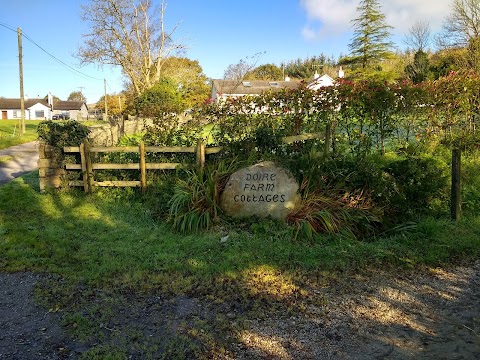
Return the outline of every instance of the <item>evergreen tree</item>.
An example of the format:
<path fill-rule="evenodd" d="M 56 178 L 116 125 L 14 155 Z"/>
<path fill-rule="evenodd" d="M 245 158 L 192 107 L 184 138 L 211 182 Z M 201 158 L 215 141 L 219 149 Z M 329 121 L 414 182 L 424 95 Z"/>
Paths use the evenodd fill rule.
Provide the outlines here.
<path fill-rule="evenodd" d="M 414 56 L 414 60 L 413 64 L 406 66 L 405 71 L 408 77 L 414 84 L 418 84 L 424 81 L 428 78 L 430 69 L 430 64 L 428 54 L 421 50 L 418 50 Z"/>
<path fill-rule="evenodd" d="M 378 0 L 361 0 L 357 9 L 358 13 L 360 14 L 358 18 L 352 20 L 355 30 L 351 44 L 349 45 L 351 53 L 356 63 L 360 64 L 364 69 L 386 58 L 390 54 L 393 43 L 389 41 L 390 35 L 389 31 L 392 27 L 385 23 L 385 16 L 380 10 L 380 5 Z"/>

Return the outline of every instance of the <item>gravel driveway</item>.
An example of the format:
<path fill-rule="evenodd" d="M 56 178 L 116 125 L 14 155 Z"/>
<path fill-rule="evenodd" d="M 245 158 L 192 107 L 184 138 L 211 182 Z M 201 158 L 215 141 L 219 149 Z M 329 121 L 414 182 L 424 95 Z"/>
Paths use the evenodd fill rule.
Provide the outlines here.
<path fill-rule="evenodd" d="M 428 269 L 415 273 L 386 274 L 381 272 L 343 277 L 323 288 L 310 289 L 315 300 L 302 313 L 289 317 L 274 311 L 264 318 L 244 318 L 243 330 L 224 335 L 233 341 L 230 352 L 216 359 L 369 359 L 480 359 L 480 262 L 468 266 Z M 6 274 L 0 272 L 0 359 L 76 359 L 91 346 L 72 340 L 61 325 L 60 315 L 38 306 L 32 301 L 34 284 L 46 276 L 27 273 Z M 132 329 L 147 329 L 149 334 L 146 346 L 154 341 L 164 342 L 166 320 L 185 325 L 191 317 L 215 318 L 221 316 L 228 304 L 217 305 L 203 298 L 177 297 L 168 301 L 160 301 L 158 296 L 133 296 L 112 314 L 110 325 L 112 333 L 120 335 Z M 128 359 L 144 359 L 137 349 L 127 347 Z"/>

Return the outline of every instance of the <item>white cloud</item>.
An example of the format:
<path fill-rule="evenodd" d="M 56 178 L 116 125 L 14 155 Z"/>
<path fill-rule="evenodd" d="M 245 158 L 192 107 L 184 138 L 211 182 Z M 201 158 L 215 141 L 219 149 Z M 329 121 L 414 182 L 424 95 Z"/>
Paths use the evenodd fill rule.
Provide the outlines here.
<path fill-rule="evenodd" d="M 311 40 L 333 36 L 343 33 L 347 33 L 352 31 L 351 20 L 358 16 L 356 9 L 360 0 L 300 0 L 300 4 L 305 10 L 309 21 L 301 32 L 306 39 Z M 405 34 L 412 25 L 418 21 L 425 21 L 429 23 L 433 32 L 440 30 L 443 21 L 450 12 L 450 8 L 451 0 L 380 0 L 381 10 L 386 16 L 386 22 L 395 28 L 391 31 L 396 34 Z"/>

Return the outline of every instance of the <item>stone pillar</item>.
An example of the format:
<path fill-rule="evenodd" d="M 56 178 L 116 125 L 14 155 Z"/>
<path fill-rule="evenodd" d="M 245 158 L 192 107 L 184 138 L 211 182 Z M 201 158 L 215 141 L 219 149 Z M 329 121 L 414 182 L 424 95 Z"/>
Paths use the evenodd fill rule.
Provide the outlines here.
<path fill-rule="evenodd" d="M 40 142 L 39 147 L 39 161 L 38 165 L 39 169 L 39 183 L 40 191 L 43 192 L 49 188 L 60 188 L 64 180 L 65 174 L 65 170 L 63 166 L 63 162 L 60 156 L 54 151 L 53 147 L 44 143 Z"/>

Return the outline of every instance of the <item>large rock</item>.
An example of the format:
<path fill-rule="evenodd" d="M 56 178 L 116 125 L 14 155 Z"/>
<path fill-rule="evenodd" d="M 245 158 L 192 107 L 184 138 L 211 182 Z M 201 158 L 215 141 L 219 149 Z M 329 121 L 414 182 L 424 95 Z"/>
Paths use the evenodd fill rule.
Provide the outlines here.
<path fill-rule="evenodd" d="M 229 215 L 237 218 L 253 216 L 265 217 L 270 216 L 279 219 L 285 219 L 290 212 L 300 203 L 301 198 L 298 192 L 299 186 L 293 177 L 283 168 L 277 166 L 271 162 L 263 162 L 240 170 L 231 175 L 221 196 L 221 208 Z"/>

